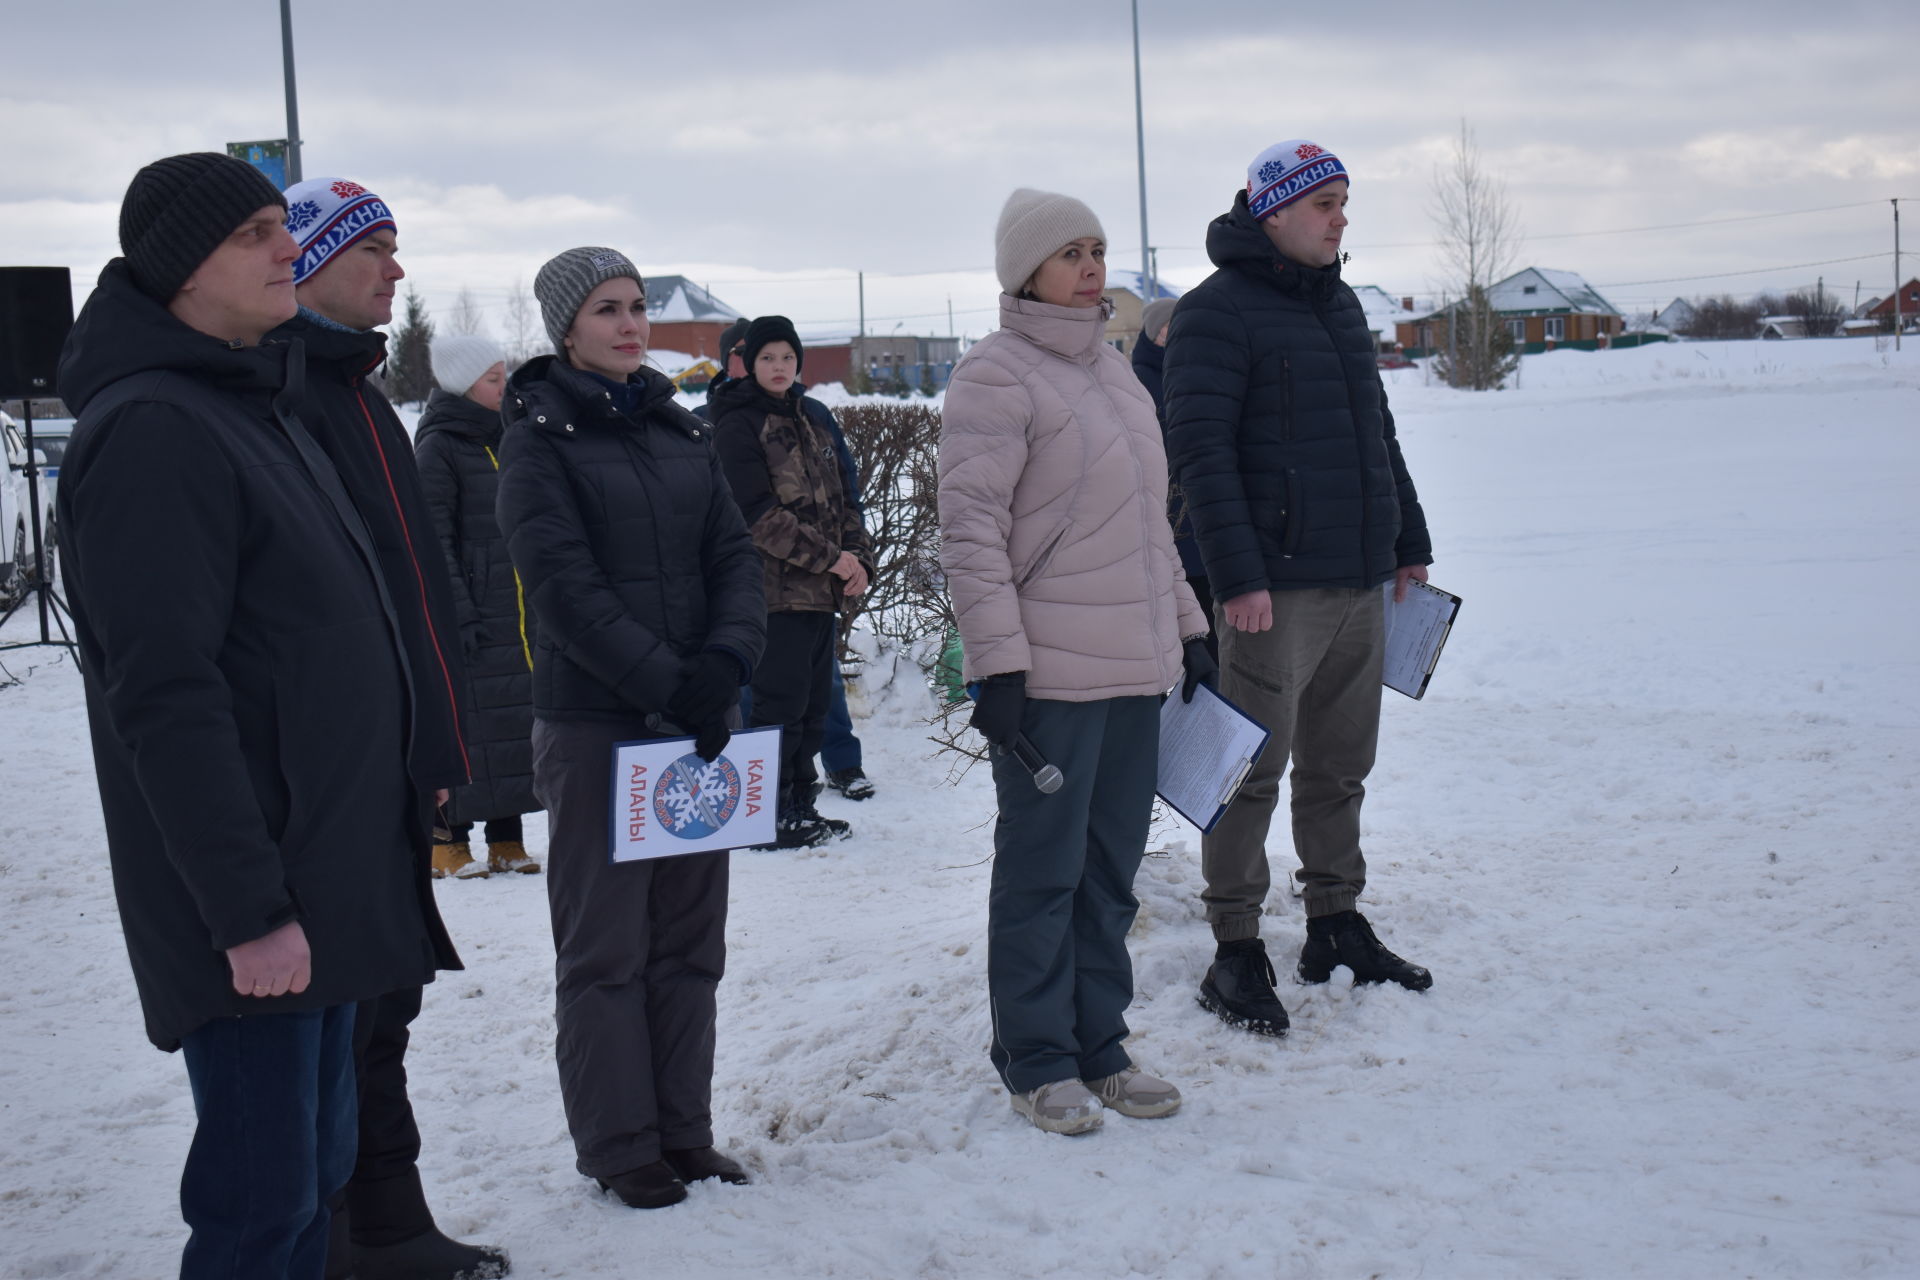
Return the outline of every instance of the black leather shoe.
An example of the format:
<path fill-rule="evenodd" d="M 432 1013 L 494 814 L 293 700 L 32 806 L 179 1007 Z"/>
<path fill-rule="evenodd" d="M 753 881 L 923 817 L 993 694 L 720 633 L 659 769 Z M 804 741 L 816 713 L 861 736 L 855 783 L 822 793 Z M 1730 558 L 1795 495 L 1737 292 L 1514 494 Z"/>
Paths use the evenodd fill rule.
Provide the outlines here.
<path fill-rule="evenodd" d="M 663 1158 L 684 1183 L 716 1179 L 731 1185 L 749 1185 L 751 1180 L 741 1164 L 710 1146 L 700 1148 L 664 1151 Z"/>
<path fill-rule="evenodd" d="M 353 1280 L 497 1280 L 510 1274 L 509 1258 L 504 1251 L 484 1246 L 469 1245 L 449 1238 L 435 1228 L 401 1243 L 374 1247 L 355 1245 L 353 1249 Z"/>
<path fill-rule="evenodd" d="M 1230 1026 L 1242 1028 L 1256 1034 L 1275 1037 L 1283 1036 L 1289 1027 L 1289 1018 L 1274 989 L 1275 973 L 1259 937 L 1218 944 L 1216 959 L 1202 982 L 1197 1003 Z"/>
<path fill-rule="evenodd" d="M 595 1179 L 601 1188 L 614 1194 L 629 1207 L 650 1209 L 669 1206 L 685 1200 L 688 1193 L 685 1185 L 674 1169 L 664 1159 L 611 1177 Z"/>
<path fill-rule="evenodd" d="M 1308 919 L 1308 933 L 1296 971 L 1301 982 L 1314 984 L 1327 982 L 1336 966 L 1344 965 L 1354 973 L 1356 984 L 1394 982 L 1411 991 L 1425 991 L 1433 985 L 1430 971 L 1402 959 L 1380 943 L 1364 916 L 1353 910 Z"/>

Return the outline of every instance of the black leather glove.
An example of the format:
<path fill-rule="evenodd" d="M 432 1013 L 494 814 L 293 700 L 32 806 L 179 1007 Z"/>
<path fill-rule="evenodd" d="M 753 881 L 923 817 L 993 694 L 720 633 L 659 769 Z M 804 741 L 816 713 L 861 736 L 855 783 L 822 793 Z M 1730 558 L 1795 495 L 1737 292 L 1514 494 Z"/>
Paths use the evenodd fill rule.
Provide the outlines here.
<path fill-rule="evenodd" d="M 980 683 L 970 724 L 988 743 L 1009 750 L 1020 730 L 1025 700 L 1025 672 L 1015 672 L 988 677 Z"/>
<path fill-rule="evenodd" d="M 1202 684 L 1217 689 L 1218 665 L 1207 649 L 1204 638 L 1198 637 L 1183 642 L 1182 661 L 1184 672 L 1182 684 L 1182 702 L 1190 702 L 1197 687 Z"/>
<path fill-rule="evenodd" d="M 731 733 L 723 719 L 713 721 L 700 728 L 695 738 L 694 751 L 699 758 L 709 763 L 718 758 L 730 740 Z"/>
<path fill-rule="evenodd" d="M 737 700 L 740 683 L 740 665 L 729 654 L 708 651 L 697 654 L 684 662 L 679 685 L 668 700 L 667 710 L 674 719 L 697 730 L 722 719 L 725 710 Z"/>

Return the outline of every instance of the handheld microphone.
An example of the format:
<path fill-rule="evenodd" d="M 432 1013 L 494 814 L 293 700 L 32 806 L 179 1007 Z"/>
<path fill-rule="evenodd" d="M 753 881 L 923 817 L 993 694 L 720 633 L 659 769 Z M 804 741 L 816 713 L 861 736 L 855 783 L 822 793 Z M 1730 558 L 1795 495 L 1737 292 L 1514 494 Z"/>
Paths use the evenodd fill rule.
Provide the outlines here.
<path fill-rule="evenodd" d="M 1046 760 L 1023 732 L 1017 734 L 1012 745 L 1012 752 L 1021 765 L 1028 770 L 1038 791 L 1044 794 L 1051 794 L 1059 790 L 1064 780 L 1061 770 Z"/>

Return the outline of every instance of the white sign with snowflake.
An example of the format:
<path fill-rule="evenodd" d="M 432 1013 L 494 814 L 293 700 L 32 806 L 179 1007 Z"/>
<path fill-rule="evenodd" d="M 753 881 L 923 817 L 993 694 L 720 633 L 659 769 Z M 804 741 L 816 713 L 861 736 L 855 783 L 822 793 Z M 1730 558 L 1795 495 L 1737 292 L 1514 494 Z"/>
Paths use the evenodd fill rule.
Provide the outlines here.
<path fill-rule="evenodd" d="M 615 744 L 610 813 L 611 860 L 618 862 L 680 855 L 774 843 L 780 736 L 778 727 L 735 732 L 721 756 L 708 763 L 694 753 L 692 738 L 654 739 Z"/>

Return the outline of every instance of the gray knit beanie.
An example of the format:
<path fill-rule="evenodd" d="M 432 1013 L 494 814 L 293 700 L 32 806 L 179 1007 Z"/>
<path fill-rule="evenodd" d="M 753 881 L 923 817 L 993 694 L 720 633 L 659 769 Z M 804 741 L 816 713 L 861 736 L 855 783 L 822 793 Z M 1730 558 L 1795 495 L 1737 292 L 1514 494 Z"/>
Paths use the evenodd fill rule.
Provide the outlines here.
<path fill-rule="evenodd" d="M 455 395 L 464 395 L 493 365 L 504 363 L 506 357 L 503 349 L 489 338 L 475 334 L 446 334 L 433 337 L 430 348 L 430 356 L 433 375 L 441 388 Z"/>
<path fill-rule="evenodd" d="M 1157 341 L 1157 335 L 1162 327 L 1170 321 L 1173 315 L 1177 300 L 1170 298 L 1159 298 L 1147 304 L 1142 312 L 1142 331 L 1149 340 Z"/>
<path fill-rule="evenodd" d="M 241 160 L 218 153 L 204 152 L 171 156 L 146 165 L 134 177 L 125 194 L 119 216 L 119 240 L 135 284 L 148 295 L 164 303 L 171 299 L 196 269 L 247 219 L 265 206 L 287 207 L 285 198 L 259 170 Z"/>
<path fill-rule="evenodd" d="M 1000 215 L 996 232 L 996 275 L 1005 293 L 1017 295 L 1040 265 L 1073 240 L 1091 236 L 1105 241 L 1105 234 L 1097 217 L 1087 205 L 1073 197 L 1021 187 L 1010 195 Z"/>
<path fill-rule="evenodd" d="M 567 250 L 545 263 L 537 273 L 533 288 L 535 297 L 541 308 L 543 323 L 556 354 L 565 356 L 565 338 L 586 298 L 603 282 L 624 276 L 634 278 L 644 293 L 645 281 L 630 260 L 618 251 L 606 247 L 587 246 Z"/>

